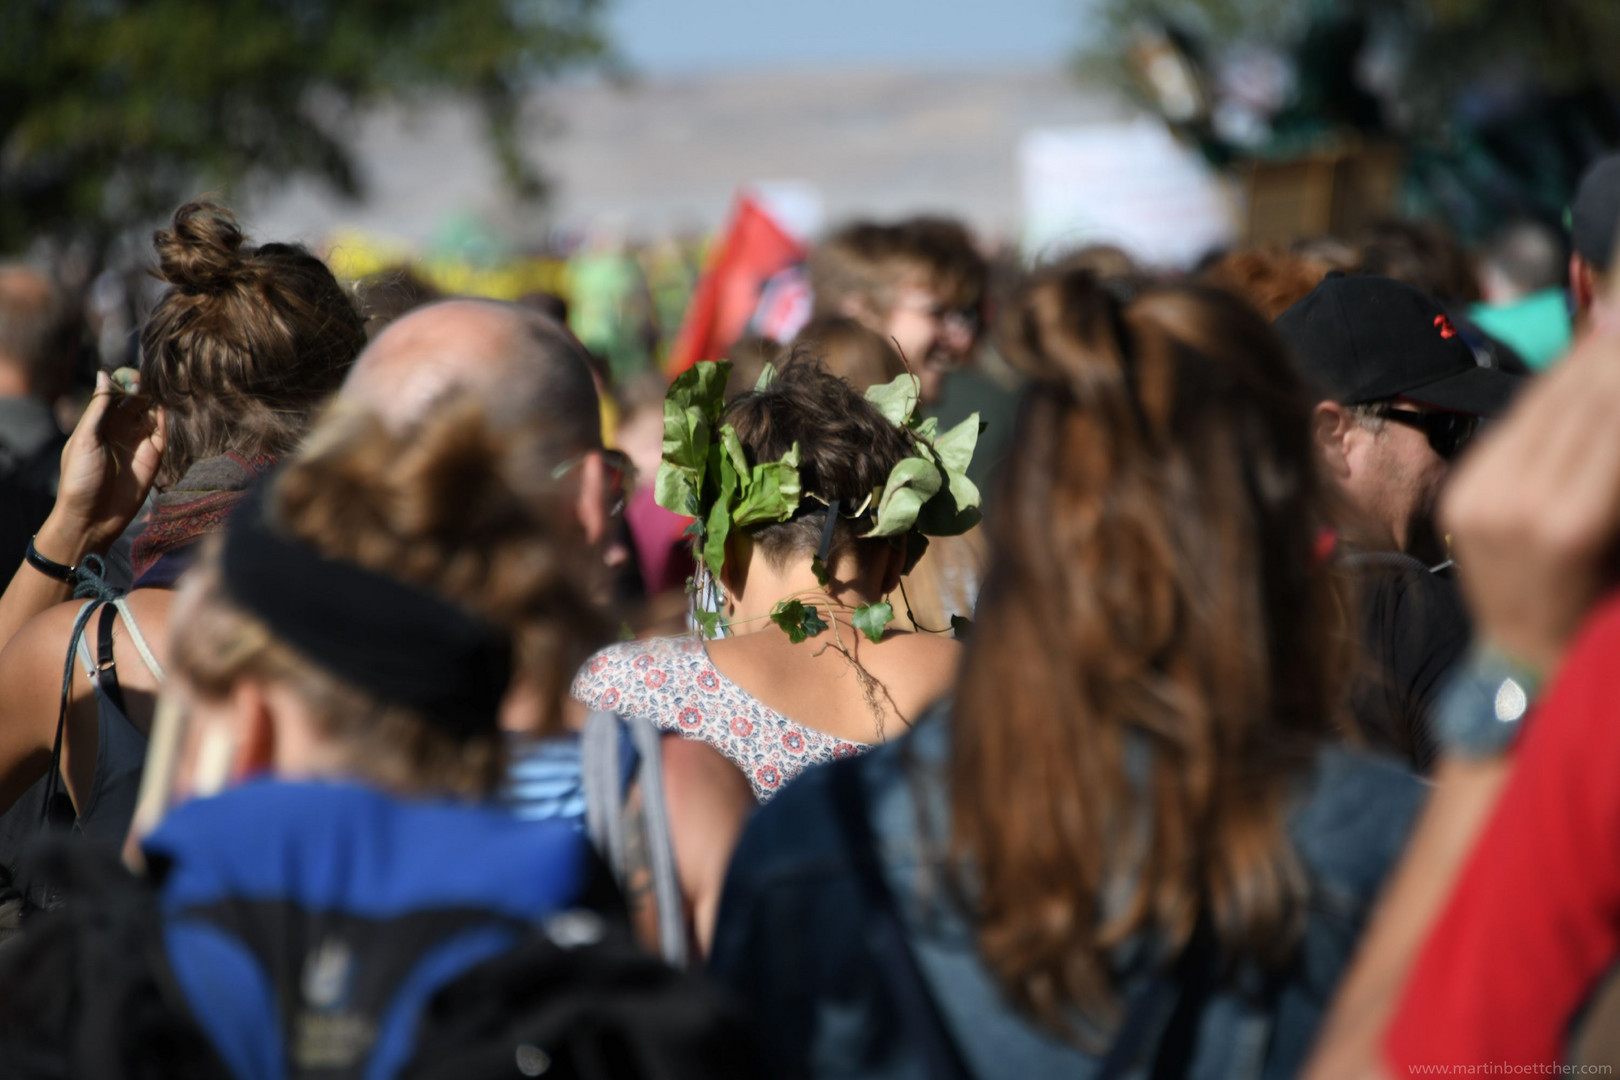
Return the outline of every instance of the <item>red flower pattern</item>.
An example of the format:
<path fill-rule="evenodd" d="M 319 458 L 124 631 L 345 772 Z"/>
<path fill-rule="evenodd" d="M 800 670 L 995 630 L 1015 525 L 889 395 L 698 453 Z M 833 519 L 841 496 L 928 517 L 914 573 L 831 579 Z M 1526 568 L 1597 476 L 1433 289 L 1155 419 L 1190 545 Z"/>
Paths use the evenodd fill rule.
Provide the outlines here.
<path fill-rule="evenodd" d="M 796 723 L 769 708 L 723 677 L 713 666 L 701 641 L 692 635 L 612 645 L 595 654 L 575 678 L 572 694 L 590 707 L 645 717 L 661 728 L 705 741 L 732 761 L 749 779 L 756 795 L 763 802 L 809 766 L 856 755 L 868 748 Z"/>

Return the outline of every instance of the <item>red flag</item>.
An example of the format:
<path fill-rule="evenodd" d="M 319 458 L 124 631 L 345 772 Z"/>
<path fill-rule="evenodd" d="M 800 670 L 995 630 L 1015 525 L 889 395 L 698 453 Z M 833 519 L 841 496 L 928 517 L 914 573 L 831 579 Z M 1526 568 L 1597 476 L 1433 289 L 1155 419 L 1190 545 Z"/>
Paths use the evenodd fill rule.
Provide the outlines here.
<path fill-rule="evenodd" d="M 668 373 L 677 375 L 699 360 L 719 359 L 742 334 L 756 308 L 762 286 L 772 275 L 806 257 L 805 247 L 783 230 L 753 198 L 741 194 L 725 237 L 716 245 L 691 300 L 670 355 Z"/>

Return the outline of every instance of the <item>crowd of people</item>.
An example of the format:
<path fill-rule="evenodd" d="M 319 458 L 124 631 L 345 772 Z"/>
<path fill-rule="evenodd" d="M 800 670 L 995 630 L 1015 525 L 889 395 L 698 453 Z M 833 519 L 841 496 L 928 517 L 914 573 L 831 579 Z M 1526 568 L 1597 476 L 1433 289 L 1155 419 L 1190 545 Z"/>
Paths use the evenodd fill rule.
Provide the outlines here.
<path fill-rule="evenodd" d="M 16 564 L 0 608 L 0 1074 L 25 1077 L 1236 1077 L 1604 1073 L 1620 1058 L 1620 801 L 1607 770 L 1620 739 L 1607 673 L 1620 647 L 1615 555 L 1620 532 L 1620 356 L 1611 252 L 1620 223 L 1620 155 L 1596 161 L 1572 199 L 1567 232 L 1515 221 L 1469 259 L 1434 225 L 1386 223 L 1357 236 L 1217 252 L 1188 273 L 1155 272 L 1104 246 L 1029 267 L 985 259 L 964 227 L 936 217 L 837 228 L 771 287 L 806 293 L 790 341 L 750 335 L 682 372 L 631 371 L 589 348 L 548 305 L 427 294 L 382 311 L 299 245 L 251 242 L 231 212 L 209 201 L 183 205 L 153 241 L 162 294 L 140 323 L 134 365 L 101 371 L 70 432 L 58 420 L 84 328 L 48 271 L 0 264 L 0 538 Z"/>

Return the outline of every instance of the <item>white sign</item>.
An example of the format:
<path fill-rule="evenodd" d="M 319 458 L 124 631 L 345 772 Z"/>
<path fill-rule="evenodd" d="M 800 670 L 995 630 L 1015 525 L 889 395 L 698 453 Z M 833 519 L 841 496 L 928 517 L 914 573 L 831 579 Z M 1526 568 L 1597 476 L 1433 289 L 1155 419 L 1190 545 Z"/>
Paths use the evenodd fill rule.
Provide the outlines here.
<path fill-rule="evenodd" d="M 1136 121 L 1027 132 L 1020 144 L 1020 159 L 1024 220 L 1023 250 L 1030 257 L 1046 261 L 1088 244 L 1113 244 L 1153 267 L 1186 267 L 1211 249 L 1231 242 L 1237 235 L 1236 198 L 1226 182 L 1222 181 L 1195 151 L 1177 142 L 1158 119 L 1145 118 Z"/>

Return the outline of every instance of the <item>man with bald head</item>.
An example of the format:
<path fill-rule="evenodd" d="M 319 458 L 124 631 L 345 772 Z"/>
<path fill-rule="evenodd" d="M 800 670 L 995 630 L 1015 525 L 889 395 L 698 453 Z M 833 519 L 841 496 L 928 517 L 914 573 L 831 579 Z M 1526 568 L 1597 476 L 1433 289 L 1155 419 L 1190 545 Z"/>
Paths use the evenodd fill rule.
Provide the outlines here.
<path fill-rule="evenodd" d="M 608 497 L 612 479 L 602 440 L 600 402 L 589 356 L 566 326 L 537 311 L 519 305 L 483 299 L 451 299 L 419 307 L 387 326 L 364 350 L 351 369 L 339 396 L 374 410 L 392 425 L 409 426 L 448 394 L 464 390 L 480 396 L 496 423 L 529 426 L 544 433 L 556 476 L 575 485 L 574 507 L 587 544 L 601 546 L 610 565 L 623 561 L 623 551 L 613 551 Z"/>

